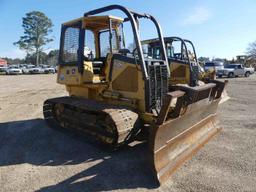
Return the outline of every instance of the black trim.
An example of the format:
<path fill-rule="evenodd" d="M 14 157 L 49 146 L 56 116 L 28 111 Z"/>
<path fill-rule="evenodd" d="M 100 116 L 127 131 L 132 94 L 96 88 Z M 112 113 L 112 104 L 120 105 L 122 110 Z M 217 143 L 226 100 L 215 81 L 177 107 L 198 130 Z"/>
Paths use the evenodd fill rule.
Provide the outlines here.
<path fill-rule="evenodd" d="M 124 49 L 126 46 L 125 39 L 125 35 L 123 27 L 123 23 L 121 23 L 122 33 L 122 41 Z M 120 34 L 119 35 L 120 37 Z"/>
<path fill-rule="evenodd" d="M 83 74 L 84 68 L 84 52 L 85 36 L 85 29 L 82 28 L 82 23 L 81 21 L 81 26 L 79 34 L 79 41 L 78 56 L 78 60 L 77 58 L 78 62 L 78 72 L 82 74 Z"/>
<path fill-rule="evenodd" d="M 112 21 L 113 20 L 109 19 L 109 41 L 110 49 L 110 53 L 114 52 L 113 51 L 112 42 L 113 35 L 112 32 Z"/>
<path fill-rule="evenodd" d="M 59 50 L 58 65 L 61 65 L 62 64 L 62 60 L 63 48 L 65 33 L 66 29 L 68 26 L 62 25 L 61 28 L 60 44 Z"/>
<path fill-rule="evenodd" d="M 168 83 L 169 81 L 167 67 L 168 69 L 168 64 L 162 61 L 153 60 L 149 60 L 147 65 L 150 78 L 150 80 L 146 82 L 145 87 L 146 93 L 147 93 L 145 97 L 146 103 L 146 111 L 152 113 L 156 115 L 158 115 L 163 104 L 163 101 L 164 97 L 168 91 Z"/>
<path fill-rule="evenodd" d="M 102 33 L 105 33 L 109 31 L 110 30 L 101 30 L 103 31 L 99 31 L 98 34 L 98 48 L 99 54 L 99 58 L 104 56 L 101 55 L 101 42 L 100 38 Z"/>
<path fill-rule="evenodd" d="M 150 98 L 151 97 L 150 90 L 150 80 L 146 81 L 145 82 L 145 89 L 144 87 L 145 91 L 145 110 L 150 113 L 151 113 Z"/>
<path fill-rule="evenodd" d="M 83 48 L 84 42 L 84 29 L 82 29 L 82 21 L 78 21 L 75 23 L 67 24 L 63 24 L 61 28 L 60 46 L 60 48 L 58 60 L 58 63 L 61 67 L 61 65 L 66 66 L 73 66 L 77 65 L 78 67 L 79 72 L 83 73 L 83 52 L 84 46 Z M 71 27 L 78 28 L 79 28 L 79 44 L 78 48 L 77 61 L 67 62 L 63 61 L 63 49 L 65 34 L 66 30 Z"/>

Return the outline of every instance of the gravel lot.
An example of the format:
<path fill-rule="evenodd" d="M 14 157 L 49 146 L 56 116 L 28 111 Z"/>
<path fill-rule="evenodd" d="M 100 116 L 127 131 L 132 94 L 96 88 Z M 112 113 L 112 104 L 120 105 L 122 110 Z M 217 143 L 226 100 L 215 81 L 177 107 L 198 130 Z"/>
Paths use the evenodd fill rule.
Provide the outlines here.
<path fill-rule="evenodd" d="M 76 191 L 129 191 L 133 190 L 138 191 L 237 191 L 256 191 L 256 75 L 246 78 L 231 79 L 228 88 L 228 93 L 231 98 L 228 102 L 222 104 L 219 110 L 221 124 L 224 130 L 212 140 L 189 161 L 184 164 L 162 187 L 155 186 L 146 163 L 145 155 L 146 145 L 144 144 L 131 147 L 119 152 L 111 153 L 105 152 L 87 143 L 85 139 L 66 132 L 62 132 L 48 128 L 43 119 L 42 110 L 43 101 L 48 98 L 66 95 L 65 88 L 56 84 L 56 75 L 24 75 L 22 76 L 0 76 L 0 191 L 40 191 L 44 192 L 49 191 Z"/>

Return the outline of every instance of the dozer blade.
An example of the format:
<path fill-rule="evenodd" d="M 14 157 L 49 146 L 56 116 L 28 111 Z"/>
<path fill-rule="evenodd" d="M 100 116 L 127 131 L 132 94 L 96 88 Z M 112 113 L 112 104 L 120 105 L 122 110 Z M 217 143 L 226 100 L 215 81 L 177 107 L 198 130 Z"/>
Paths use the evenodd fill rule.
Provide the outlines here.
<path fill-rule="evenodd" d="M 228 85 L 228 80 L 225 80 L 224 83 L 225 88 L 223 90 L 221 95 L 221 99 L 219 103 L 220 104 L 221 104 L 229 100 L 230 98 L 228 94 L 226 88 L 227 83 Z M 212 82 L 220 82 L 217 80 L 209 80 Z"/>
<path fill-rule="evenodd" d="M 219 103 L 220 104 L 221 104 L 229 100 L 230 98 L 226 90 L 225 88 L 222 94 L 221 99 Z"/>
<path fill-rule="evenodd" d="M 221 130 L 217 122 L 216 115 L 218 104 L 221 98 L 221 94 L 224 88 L 219 85 L 224 85 L 219 82 L 216 84 L 210 83 L 200 88 L 195 89 L 189 88 L 181 88 L 182 91 L 176 91 L 168 93 L 164 101 L 164 103 L 157 120 L 156 124 L 152 125 L 149 140 L 151 164 L 155 178 L 157 179 L 159 183 L 163 183 L 184 161 L 188 159 L 216 134 Z M 177 98 L 175 109 L 172 112 L 171 118 L 167 119 L 171 112 L 168 112 L 171 102 L 173 98 Z M 182 103 L 184 103 L 184 98 L 193 98 L 184 110 L 184 106 L 182 108 Z"/>

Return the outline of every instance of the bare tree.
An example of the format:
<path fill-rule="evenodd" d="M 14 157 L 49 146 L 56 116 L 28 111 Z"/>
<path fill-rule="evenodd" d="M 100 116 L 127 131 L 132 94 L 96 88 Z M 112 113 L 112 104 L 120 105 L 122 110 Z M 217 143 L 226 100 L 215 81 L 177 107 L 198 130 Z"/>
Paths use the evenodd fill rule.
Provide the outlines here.
<path fill-rule="evenodd" d="M 254 42 L 249 44 L 247 49 L 247 53 L 249 56 L 250 57 L 253 59 L 256 59 L 256 41 Z"/>

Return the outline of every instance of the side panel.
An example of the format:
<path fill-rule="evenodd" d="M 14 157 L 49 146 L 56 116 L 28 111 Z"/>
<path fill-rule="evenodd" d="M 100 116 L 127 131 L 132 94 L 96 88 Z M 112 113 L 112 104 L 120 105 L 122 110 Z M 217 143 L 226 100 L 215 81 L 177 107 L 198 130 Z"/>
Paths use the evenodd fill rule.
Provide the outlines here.
<path fill-rule="evenodd" d="M 103 101 L 110 104 L 129 106 L 141 112 L 145 112 L 145 99 L 144 82 L 141 71 L 139 66 L 132 62 L 133 61 L 131 58 L 119 59 L 120 55 L 117 57 L 110 54 L 107 57 L 104 72 L 106 75 L 105 77 L 93 74 L 93 68 L 90 62 L 84 62 L 84 70 L 82 74 L 78 73 L 77 67 L 66 66 L 60 68 L 58 76 L 58 83 L 66 85 L 66 88 L 70 95 L 97 100 Z M 76 73 L 72 74 L 72 70 L 74 71 L 75 68 Z"/>
<path fill-rule="evenodd" d="M 86 98 L 89 98 L 89 89 L 87 87 L 79 86 L 74 86 L 66 85 L 66 89 L 70 96 L 74 96 Z"/>
<path fill-rule="evenodd" d="M 121 74 L 116 77 L 112 84 L 112 88 L 115 90 L 121 91 L 132 92 L 136 93 L 138 90 L 138 72 L 136 68 L 130 66 L 125 69 L 124 70 Z"/>
<path fill-rule="evenodd" d="M 245 74 L 245 70 L 243 69 L 236 69 L 236 74 L 239 75 L 244 75 Z"/>
<path fill-rule="evenodd" d="M 92 62 L 88 61 L 85 61 L 84 64 L 82 77 L 82 81 L 85 82 L 93 82 L 93 78 L 94 76 L 93 71 L 93 67 Z"/>
<path fill-rule="evenodd" d="M 138 110 L 142 112 L 146 111 L 145 110 L 145 105 L 144 82 L 141 71 L 139 66 L 134 63 L 124 61 L 117 59 L 112 59 L 111 68 L 109 72 L 109 75 L 110 73 L 109 79 L 111 79 L 110 86 L 108 90 L 108 91 L 112 92 L 116 92 L 121 95 L 120 96 L 121 99 L 127 99 L 136 100 L 136 102 L 138 106 Z"/>
<path fill-rule="evenodd" d="M 77 85 L 81 84 L 81 73 L 78 72 L 78 67 L 76 66 L 59 66 L 58 71 L 57 79 L 57 83 L 67 85 Z"/>
<path fill-rule="evenodd" d="M 83 73 L 80 73 L 77 66 L 60 66 L 58 70 L 57 83 L 68 85 L 80 85 L 84 83 L 92 83 L 95 77 L 95 76 L 93 73 L 93 69 L 92 62 L 88 61 L 85 61 L 84 64 L 83 69 Z"/>
<path fill-rule="evenodd" d="M 170 71 L 171 75 L 170 79 L 170 83 L 171 85 L 182 84 L 190 84 L 190 69 L 188 64 L 175 62 L 173 61 L 169 61 Z"/>

